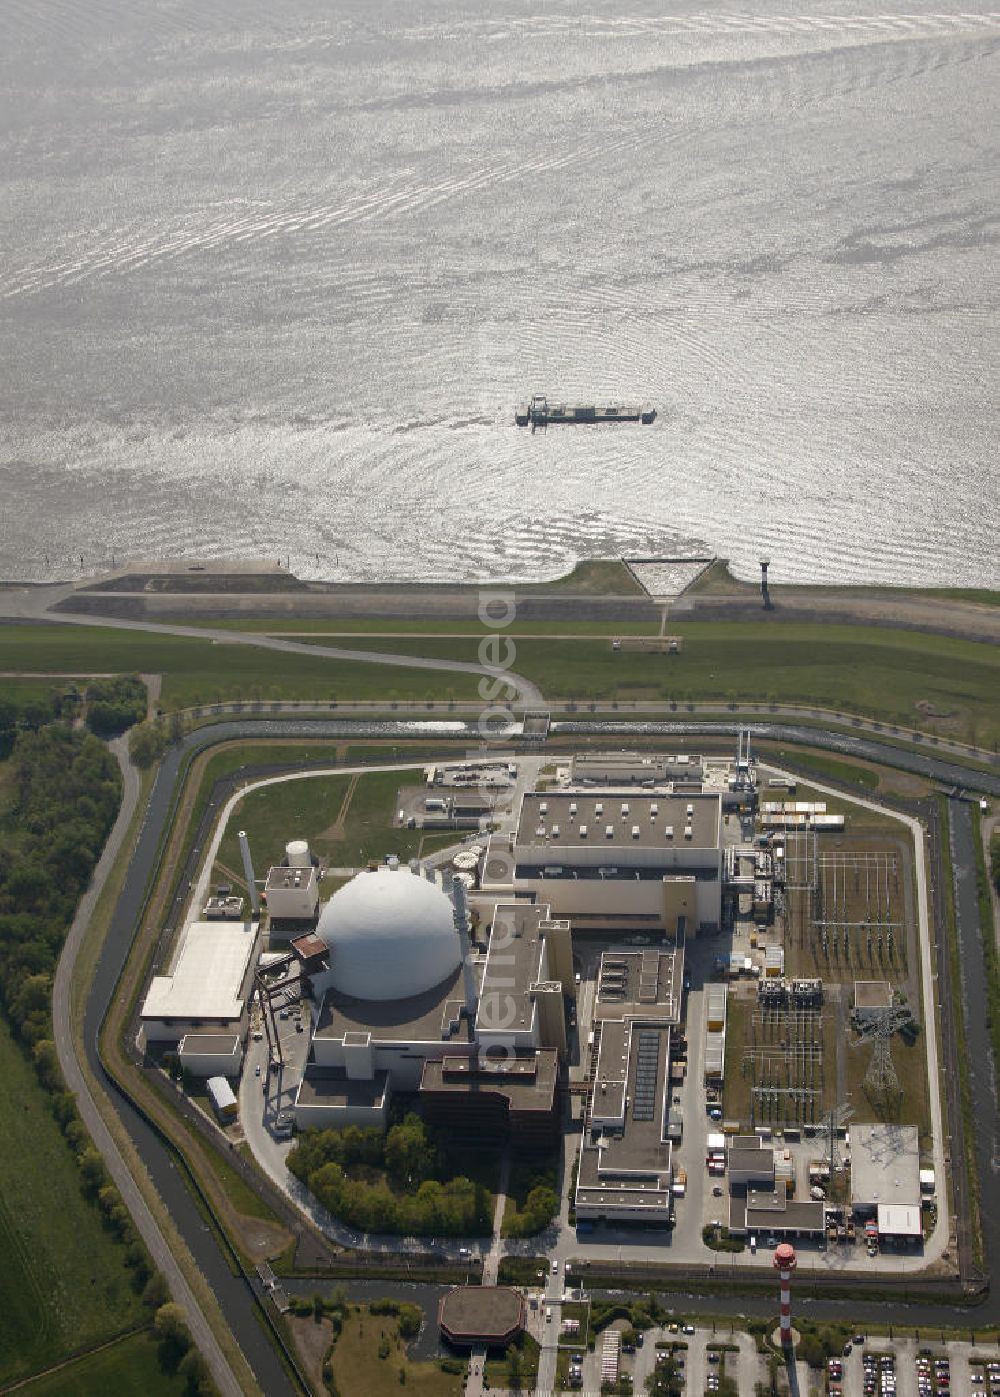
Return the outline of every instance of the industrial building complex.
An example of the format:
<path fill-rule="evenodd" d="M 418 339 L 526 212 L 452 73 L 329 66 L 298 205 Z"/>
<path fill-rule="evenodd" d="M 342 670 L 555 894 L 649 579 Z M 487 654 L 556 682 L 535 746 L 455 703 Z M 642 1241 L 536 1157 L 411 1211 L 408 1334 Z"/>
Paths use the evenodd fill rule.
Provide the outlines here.
<path fill-rule="evenodd" d="M 797 792 L 792 777 L 757 766 L 744 736 L 735 757 L 601 751 L 496 764 L 481 774 L 478 804 L 469 767 L 429 767 L 423 789 L 400 782 L 398 822 L 456 829 L 456 844 L 428 861 L 401 861 L 391 851 L 327 892 L 327 871 L 309 848 L 309 830 L 290 830 L 285 857 L 258 881 L 244 837 L 245 896 L 204 886 L 163 974 L 153 977 L 142 1005 L 138 1038 L 149 1053 L 175 1052 L 186 1074 L 216 1081 L 260 1076 L 260 1086 L 240 1092 L 241 1111 L 262 1109 L 276 1143 L 310 1128 L 388 1127 L 398 1110 L 417 1109 L 430 1126 L 490 1146 L 576 1163 L 570 1201 L 578 1247 L 624 1232 L 637 1244 L 670 1228 L 676 1260 L 704 1260 L 720 1240 L 752 1262 L 758 1249 L 795 1239 L 799 1268 L 820 1264 L 828 1247 L 857 1248 L 858 1264 L 891 1264 L 888 1254 L 941 1255 L 947 1242 L 941 1139 L 915 1122 L 940 1119 L 936 1080 L 925 1071 L 904 1089 L 895 1070 L 894 1036 L 924 1021 L 927 999 L 911 880 L 917 851 L 907 829 L 870 814 L 854 828 L 851 803 L 817 790 Z M 508 1305 L 500 1318 L 465 1313 L 456 1301 L 445 1320 L 455 1335 L 521 1323 Z"/>

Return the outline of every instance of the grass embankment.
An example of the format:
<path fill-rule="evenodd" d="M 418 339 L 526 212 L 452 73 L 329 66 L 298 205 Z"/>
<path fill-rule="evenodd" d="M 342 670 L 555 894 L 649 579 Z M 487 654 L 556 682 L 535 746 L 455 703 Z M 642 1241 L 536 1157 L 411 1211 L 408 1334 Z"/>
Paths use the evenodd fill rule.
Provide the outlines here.
<path fill-rule="evenodd" d="M 153 1397 L 181 1397 L 188 1390 L 186 1380 L 181 1376 L 165 1372 L 158 1359 L 156 1341 L 148 1331 L 130 1335 L 96 1352 L 86 1355 L 28 1383 L 18 1390 L 26 1397 Z"/>
<path fill-rule="evenodd" d="M 147 1322 L 148 1315 L 130 1285 L 122 1248 L 101 1225 L 101 1215 L 81 1193 L 81 1175 L 52 1112 L 51 1101 L 0 1019 L 0 1121 L 4 1122 L 0 1152 L 0 1301 L 0 1384 L 54 1365 L 68 1355 Z"/>
<path fill-rule="evenodd" d="M 854 586 L 847 585 L 776 583 L 772 581 L 770 591 L 777 601 L 783 596 L 819 594 L 847 601 L 860 596 L 875 598 L 911 597 L 916 598 L 927 597 L 956 602 L 969 602 L 993 606 L 1000 605 L 1000 592 L 988 589 L 970 588 L 917 588 L 861 584 Z M 731 572 L 728 559 L 715 559 L 688 590 L 689 594 L 693 592 L 722 597 L 744 596 L 759 593 L 759 580 L 745 581 L 738 578 Z"/>
<path fill-rule="evenodd" d="M 1000 591 L 974 588 L 932 588 L 928 589 L 920 589 L 919 595 L 933 597 L 953 601 L 965 601 L 988 606 L 1000 606 Z"/>
<path fill-rule="evenodd" d="M 415 1362 L 407 1356 L 405 1342 L 399 1334 L 399 1322 L 395 1316 L 371 1314 L 368 1308 L 352 1308 L 335 1343 L 329 1361 L 337 1393 L 363 1394 L 367 1397 L 397 1397 L 401 1391 L 421 1397 L 459 1397 L 464 1388 L 463 1375 L 445 1371 L 440 1361 Z"/>
<path fill-rule="evenodd" d="M 872 766 L 864 766 L 809 751 L 805 752 L 796 750 L 793 755 L 792 763 L 797 770 L 801 769 L 819 779 L 828 779 L 847 786 L 857 786 L 869 791 L 878 789 L 880 779 L 878 770 Z M 771 794 L 765 788 L 761 794 L 764 800 L 785 798 L 778 792 Z"/>
<path fill-rule="evenodd" d="M 339 643 L 333 638 L 342 636 L 344 648 L 352 648 L 355 636 L 410 639 L 422 636 L 445 638 L 470 638 L 477 643 L 481 639 L 498 633 L 503 635 L 604 637 L 659 634 L 659 616 L 651 614 L 646 621 L 607 620 L 553 620 L 514 619 L 509 625 L 493 628 L 476 619 L 448 617 L 418 619 L 374 616 L 334 618 L 304 614 L 295 618 L 255 617 L 216 620 L 193 618 L 179 612 L 172 620 L 201 629 L 228 630 L 293 638 L 323 637 L 331 643 Z"/>
<path fill-rule="evenodd" d="M 987 984 L 987 1019 L 990 1032 L 995 1079 L 1000 1083 L 1000 956 L 998 952 L 989 874 L 983 838 L 982 819 L 978 809 L 973 809 L 973 826 L 976 856 L 976 871 L 979 917 Z"/>
<path fill-rule="evenodd" d="M 549 700 L 767 702 L 823 707 L 861 714 L 985 746 L 1000 742 L 1000 712 L 994 700 L 1000 675 L 1000 652 L 996 647 L 920 632 L 839 625 L 694 623 L 671 623 L 671 633 L 682 637 L 682 650 L 676 656 L 612 650 L 608 640 L 517 640 L 513 669 L 538 684 Z M 476 658 L 473 640 L 426 638 L 395 641 L 395 652 L 459 660 Z M 380 641 L 359 637 L 355 648 L 378 649 Z"/>
<path fill-rule="evenodd" d="M 937 800 L 940 832 L 940 875 L 945 924 L 937 934 L 946 937 L 949 968 L 950 1004 L 947 1008 L 953 1022 L 959 1083 L 959 1104 L 961 1122 L 950 1122 L 952 1139 L 960 1127 L 961 1145 L 965 1159 L 970 1216 L 971 1239 L 974 1262 L 980 1270 L 983 1265 L 983 1242 L 979 1210 L 978 1165 L 976 1154 L 976 1123 L 969 1070 L 969 1061 L 963 1002 L 961 954 L 955 905 L 955 886 L 951 852 L 949 811 L 947 797 L 939 796 Z M 946 1013 L 942 1005 L 942 1019 Z"/>
<path fill-rule="evenodd" d="M 394 826 L 397 789 L 407 781 L 407 772 L 376 772 L 355 776 L 308 776 L 255 790 L 237 802 L 220 845 L 216 873 L 239 876 L 242 868 L 237 835 L 245 829 L 259 866 L 281 862 L 287 840 L 300 837 L 309 840 L 311 851 L 327 860 L 330 867 L 365 865 L 370 859 L 381 860 L 390 852 L 406 860 L 460 841 L 461 832 L 427 834 L 419 829 L 410 830 Z M 410 774 L 411 783 L 419 774 Z"/>
<path fill-rule="evenodd" d="M 528 583 L 517 582 L 510 584 L 508 589 L 518 593 L 559 592 L 592 595 L 645 595 L 644 590 L 620 559 L 592 559 L 579 561 L 569 573 L 550 580 Z M 491 586 L 479 584 L 477 590 L 505 590 L 505 584 Z"/>
<path fill-rule="evenodd" d="M 0 671 L 16 669 L 42 673 L 55 672 L 163 673 L 160 707 L 167 711 L 236 700 L 269 701 L 288 699 L 327 701 L 476 699 L 478 679 L 473 675 L 424 672 L 414 669 L 288 653 L 277 654 L 251 645 L 226 645 L 171 635 L 67 625 L 0 626 Z"/>

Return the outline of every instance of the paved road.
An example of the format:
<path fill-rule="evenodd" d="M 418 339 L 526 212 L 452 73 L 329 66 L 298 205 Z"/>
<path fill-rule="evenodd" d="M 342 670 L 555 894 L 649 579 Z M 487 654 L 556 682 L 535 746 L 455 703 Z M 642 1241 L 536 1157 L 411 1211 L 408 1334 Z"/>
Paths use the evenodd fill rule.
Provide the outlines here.
<path fill-rule="evenodd" d="M 93 1097 L 76 1054 L 76 1045 L 72 1029 L 71 996 L 75 965 L 85 931 L 136 810 L 139 793 L 138 774 L 128 761 L 126 739 L 119 739 L 111 746 L 122 770 L 123 792 L 119 813 L 88 890 L 80 902 L 58 962 L 53 989 L 53 1017 L 56 1048 L 64 1078 L 76 1097 L 78 1110 L 155 1263 L 167 1281 L 173 1299 L 184 1308 L 192 1335 L 207 1362 L 216 1385 L 225 1397 L 240 1397 L 241 1387 L 177 1261 L 104 1120 Z"/>

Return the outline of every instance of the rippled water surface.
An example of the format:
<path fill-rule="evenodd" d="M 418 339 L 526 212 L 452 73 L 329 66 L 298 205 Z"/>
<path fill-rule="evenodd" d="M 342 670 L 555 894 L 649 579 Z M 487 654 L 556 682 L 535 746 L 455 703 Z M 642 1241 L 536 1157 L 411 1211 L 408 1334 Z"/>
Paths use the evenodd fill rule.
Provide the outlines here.
<path fill-rule="evenodd" d="M 139 554 L 280 556 L 305 575 L 371 578 L 551 575 L 576 554 L 712 548 L 748 575 L 766 550 L 774 577 L 1000 585 L 996 459 L 999 13 L 978 10 L 765 2 L 748 10 L 633 0 L 612 4 L 470 0 L 5 0 L 0 7 L 0 577 L 62 575 Z M 591 399 L 650 399 L 660 410 L 654 426 L 517 430 L 511 410 L 532 391 Z"/>

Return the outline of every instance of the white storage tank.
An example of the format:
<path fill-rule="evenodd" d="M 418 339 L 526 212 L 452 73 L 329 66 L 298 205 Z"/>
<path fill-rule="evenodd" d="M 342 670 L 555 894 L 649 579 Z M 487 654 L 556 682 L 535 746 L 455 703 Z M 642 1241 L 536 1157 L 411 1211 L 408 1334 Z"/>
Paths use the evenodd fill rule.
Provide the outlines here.
<path fill-rule="evenodd" d="M 286 855 L 288 867 L 299 867 L 306 868 L 311 867 L 311 857 L 308 843 L 304 840 L 294 840 L 286 843 Z"/>

